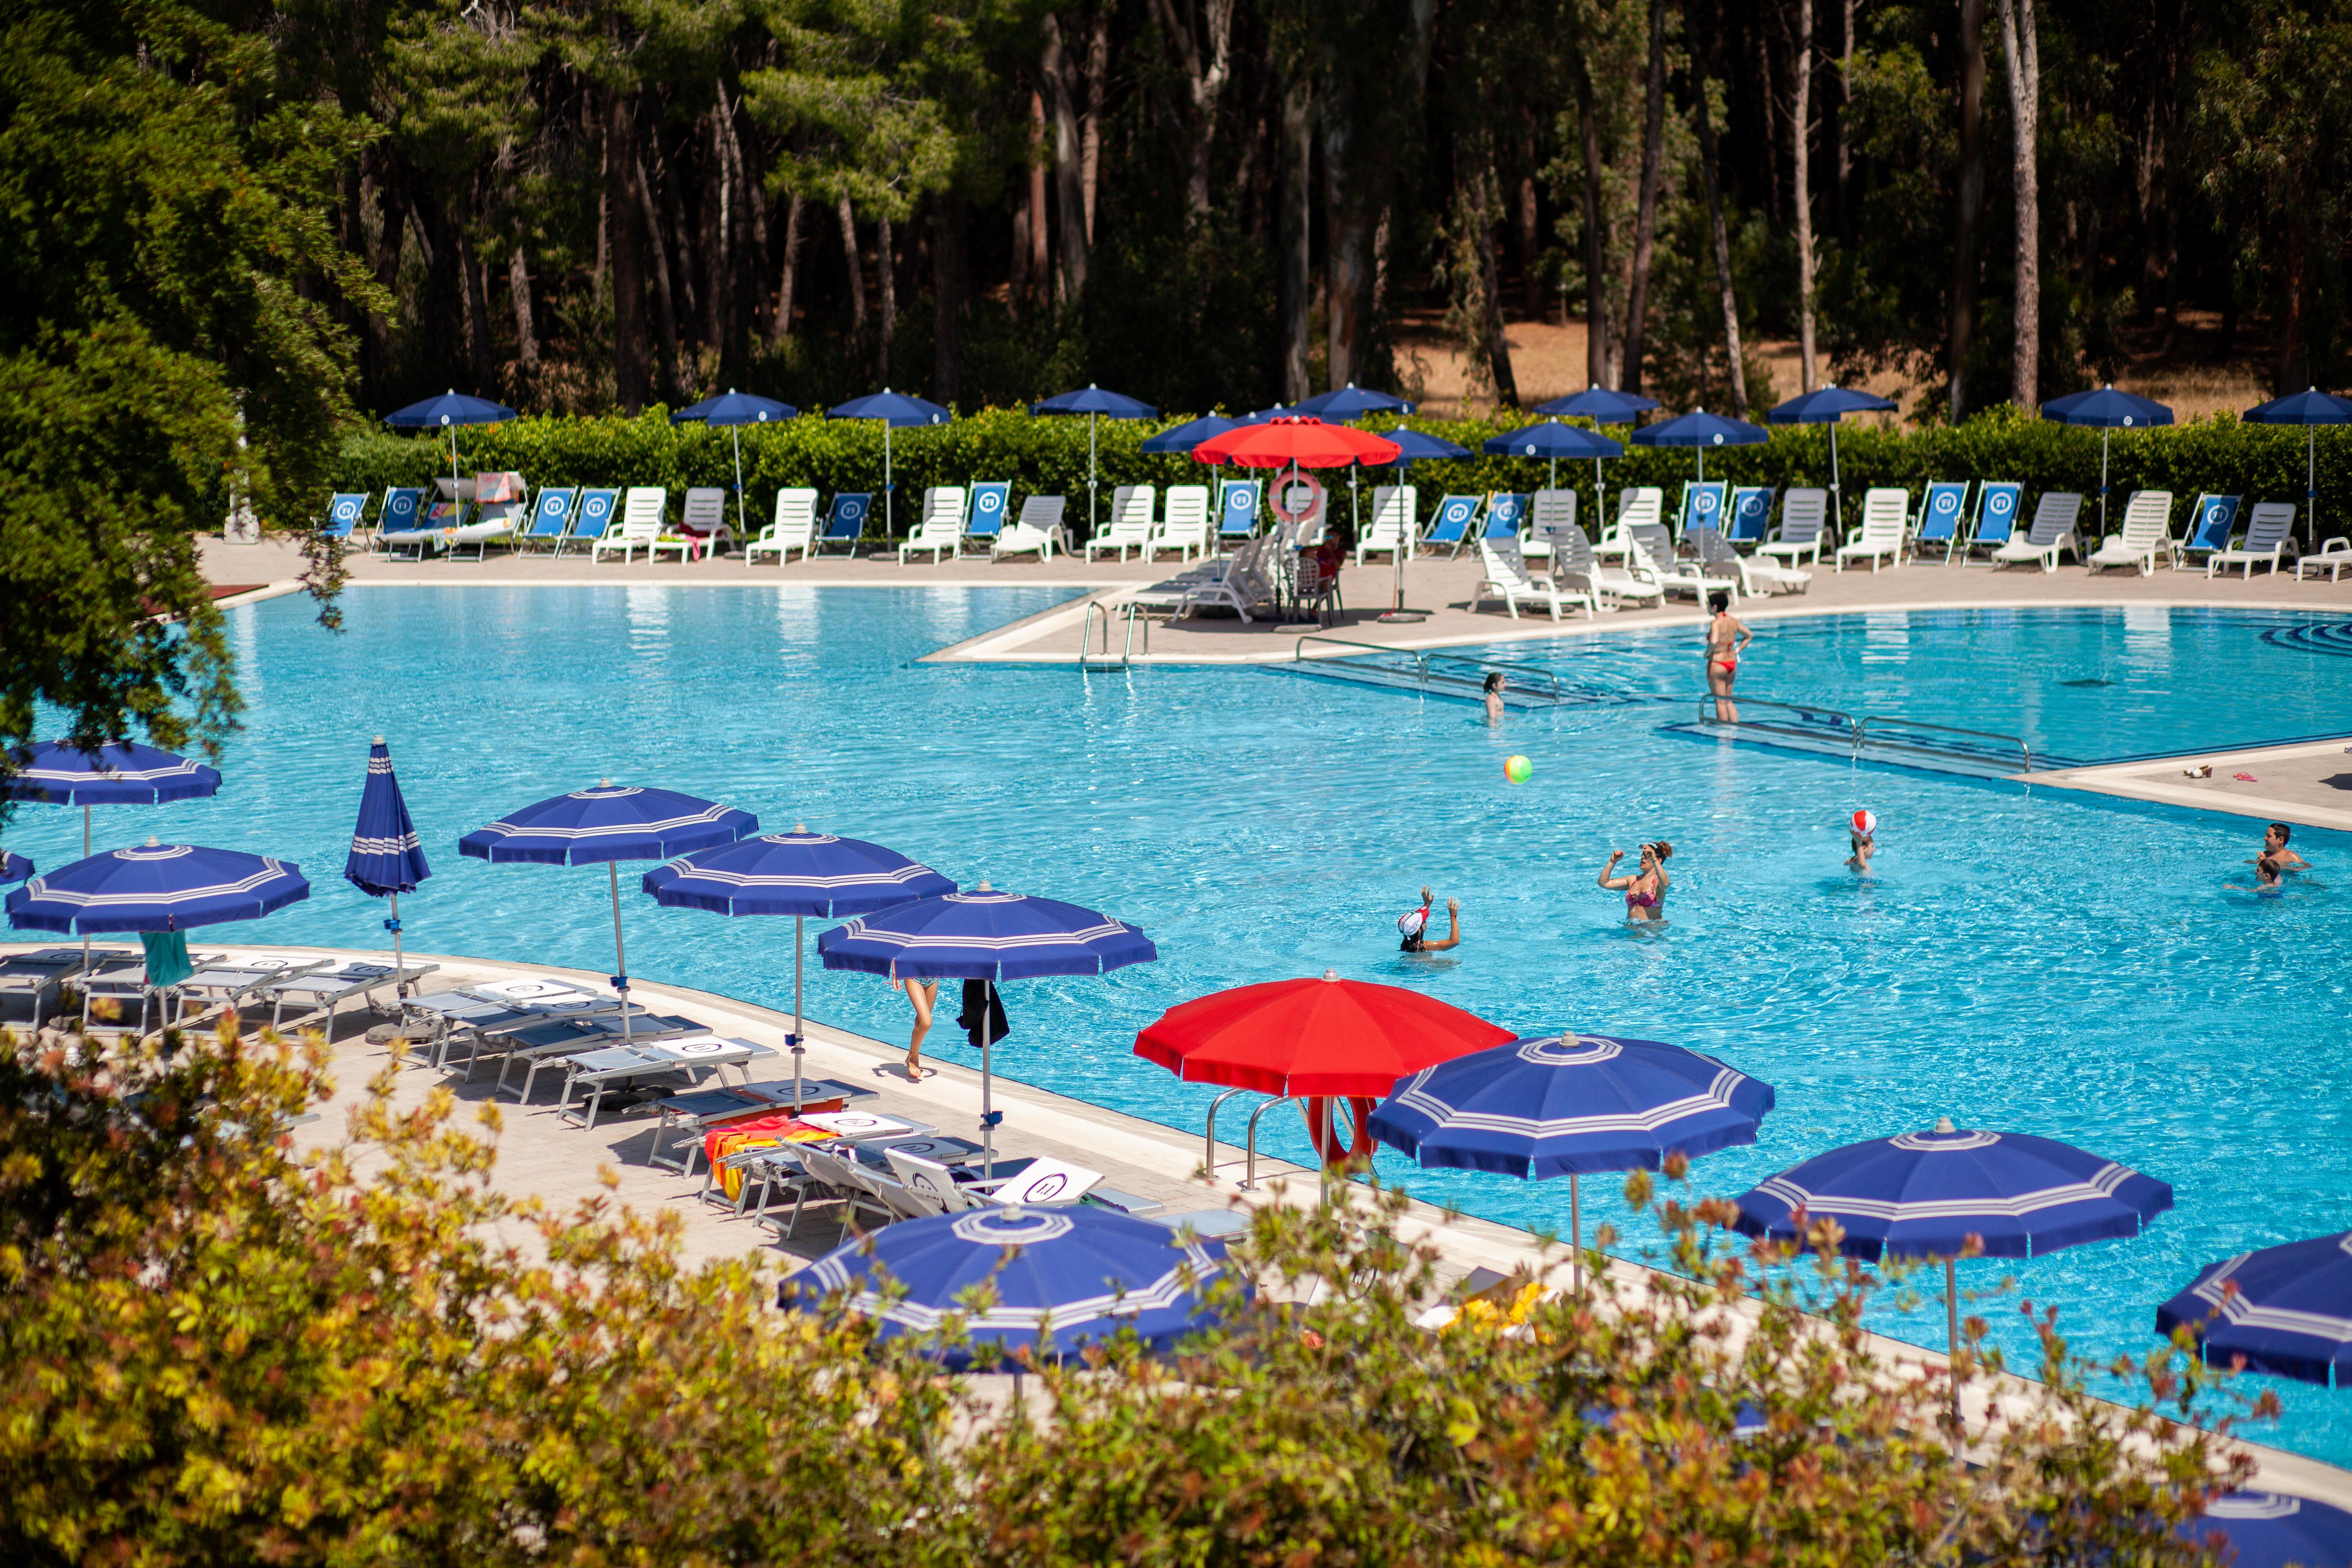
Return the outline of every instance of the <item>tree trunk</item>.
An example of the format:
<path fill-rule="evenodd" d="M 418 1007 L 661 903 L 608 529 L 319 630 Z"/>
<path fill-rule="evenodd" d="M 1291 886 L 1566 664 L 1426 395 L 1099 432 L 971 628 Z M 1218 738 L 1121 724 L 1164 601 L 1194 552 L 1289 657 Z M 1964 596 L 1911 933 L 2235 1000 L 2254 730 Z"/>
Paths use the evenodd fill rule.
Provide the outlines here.
<path fill-rule="evenodd" d="M 1234 0 L 1208 0 L 1199 10 L 1206 39 L 1196 38 L 1188 16 L 1180 16 L 1172 0 L 1154 0 L 1153 10 L 1189 89 L 1190 121 L 1186 142 L 1188 209 L 1196 219 L 1208 216 L 1211 210 L 1211 162 L 1217 128 L 1219 101 L 1231 75 L 1231 37 Z"/>
<path fill-rule="evenodd" d="M 1034 302 L 1043 305 L 1048 297 L 1050 268 L 1045 143 L 1045 105 L 1042 92 L 1034 89 L 1031 94 L 1032 154 L 1029 171 L 1029 238 L 1030 251 L 1029 283 Z"/>
<path fill-rule="evenodd" d="M 1353 138 L 1356 103 L 1354 92 L 1341 78 L 1345 66 L 1335 68 L 1327 81 L 1327 111 L 1322 118 L 1325 184 L 1327 385 L 1334 390 L 1352 381 L 1364 327 L 1364 305 L 1370 284 L 1368 219 L 1362 197 L 1363 173 L 1357 168 Z"/>
<path fill-rule="evenodd" d="M 1623 390 L 1639 394 L 1643 384 L 1646 313 L 1663 158 L 1665 49 L 1665 0 L 1650 0 L 1647 70 L 1645 80 L 1644 138 L 1624 335 Z"/>
<path fill-rule="evenodd" d="M 700 321 L 699 336 L 705 344 L 720 348 L 727 337 L 728 282 L 733 182 L 726 155 L 724 125 L 715 111 L 707 115 L 712 178 L 704 182 L 700 194 L 700 258 L 703 272 L 699 287 Z"/>
<path fill-rule="evenodd" d="M 1570 49 L 1578 110 L 1583 167 L 1584 265 L 1588 384 L 1595 387 L 1610 384 L 1606 275 L 1607 244 L 1603 228 L 1604 172 L 1591 81 L 1582 50 Z"/>
<path fill-rule="evenodd" d="M 1839 98 L 1835 157 L 1836 198 L 1841 241 L 1851 247 L 1855 232 L 1852 187 L 1852 160 L 1853 67 L 1856 36 L 1856 16 L 1859 0 L 1842 0 L 1843 29 L 1839 73 Z"/>
<path fill-rule="evenodd" d="M 649 392 L 646 359 L 646 284 L 639 216 L 645 206 L 635 184 L 638 169 L 633 100 L 627 91 L 611 90 L 607 98 L 604 202 L 614 313 L 614 357 L 616 400 L 624 410 L 634 415 L 646 403 Z"/>
<path fill-rule="evenodd" d="M 1085 105 L 1082 118 L 1081 150 L 1084 230 L 1089 251 L 1095 238 L 1102 113 L 1106 99 L 1111 6 L 1098 5 L 1090 20 L 1085 71 Z"/>
<path fill-rule="evenodd" d="M 463 216 L 452 225 L 461 280 L 469 362 L 478 395 L 495 396 L 499 389 L 496 350 L 489 319 L 485 268 L 466 235 Z"/>
<path fill-rule="evenodd" d="M 1777 105 L 1768 29 L 1759 23 L 1755 28 L 1757 79 L 1762 149 L 1766 172 L 1764 208 L 1768 225 L 1776 230 L 1781 224 L 1780 194 L 1782 187 L 1775 120 Z M 1733 107 L 1727 97 L 1727 112 Z"/>
<path fill-rule="evenodd" d="M 1497 261 L 1496 230 L 1500 224 L 1498 182 L 1490 162 L 1474 175 L 1477 251 L 1481 279 L 1485 353 L 1498 403 L 1516 409 L 1519 402 L 1501 306 L 1502 289 Z"/>
<path fill-rule="evenodd" d="M 850 331 L 853 340 L 861 340 L 866 328 L 866 306 L 861 258 L 858 247 L 855 215 L 849 197 L 845 194 L 838 198 L 837 214 L 848 281 L 848 295 L 851 307 Z"/>
<path fill-rule="evenodd" d="M 1057 297 L 1066 306 L 1083 296 L 1088 268 L 1089 249 L 1086 223 L 1086 200 L 1076 73 L 1063 45 L 1061 26 L 1055 14 L 1047 11 L 1043 17 L 1045 46 L 1041 60 L 1041 74 L 1048 94 L 1053 122 L 1060 264 L 1056 280 Z"/>
<path fill-rule="evenodd" d="M 2038 406 L 2039 322 L 2039 274 L 2038 124 L 2039 93 L 2038 32 L 2032 0 L 1999 0 L 2003 51 L 2013 120 L 2013 177 L 2015 248 L 2013 310 L 2012 401 L 2029 411 Z"/>
<path fill-rule="evenodd" d="M 755 136 L 747 142 L 740 128 L 735 128 L 736 159 L 742 184 L 742 206 L 745 217 L 744 241 L 738 268 L 737 296 L 749 303 L 749 319 L 743 329 L 748 341 L 770 340 L 774 334 L 772 317 L 774 300 L 767 286 L 772 253 L 766 180 L 760 142 Z"/>
<path fill-rule="evenodd" d="M 662 242 L 663 230 L 643 161 L 633 155 L 641 220 L 654 263 L 652 270 L 659 373 L 664 395 L 675 392 L 679 386 L 679 343 L 676 306 L 667 245 Z"/>
<path fill-rule="evenodd" d="M 771 342 L 781 343 L 790 335 L 795 302 L 799 257 L 804 235 L 803 216 L 807 205 L 799 195 L 787 195 L 786 221 L 781 277 L 771 329 Z"/>
<path fill-rule="evenodd" d="M 1283 401 L 1293 404 L 1309 395 L 1311 279 L 1310 268 L 1311 175 L 1314 118 L 1312 88 L 1306 81 L 1295 81 L 1285 90 L 1281 110 L 1283 153 L 1282 198 L 1279 214 L 1280 256 L 1279 290 L 1284 349 Z"/>
<path fill-rule="evenodd" d="M 2283 247 L 2281 275 L 2285 289 L 2279 327 L 2279 359 L 2273 395 L 2284 396 L 2312 384 L 2305 345 L 2311 282 L 2309 264 L 2310 226 L 2305 210 L 2295 206 L 2287 213 Z"/>
<path fill-rule="evenodd" d="M 539 360 L 531 289 L 527 257 L 519 240 L 509 249 L 509 285 L 517 330 L 517 351 L 519 363 L 527 369 L 535 368 Z"/>
<path fill-rule="evenodd" d="M 1815 293 L 1816 267 L 1810 180 L 1810 128 L 1813 19 L 1812 0 L 1797 0 L 1797 30 L 1792 51 L 1791 178 L 1798 256 L 1801 392 L 1809 393 L 1818 384 Z"/>
<path fill-rule="evenodd" d="M 879 300 L 877 376 L 886 387 L 892 382 L 892 353 L 897 316 L 896 304 L 894 238 L 892 222 L 886 212 L 877 216 L 877 230 Z"/>
<path fill-rule="evenodd" d="M 1982 35 L 1984 0 L 1959 0 L 1960 94 L 1959 150 L 1953 276 L 1949 309 L 1948 359 L 1950 420 L 1958 424 L 1966 411 L 1966 370 L 1975 317 L 1979 231 L 1984 184 L 1982 102 L 1985 66 Z"/>
<path fill-rule="evenodd" d="M 961 395 L 960 321 L 965 289 L 965 205 L 962 197 L 951 190 L 940 193 L 934 200 L 932 253 L 935 303 L 933 399 L 952 409 Z"/>
<path fill-rule="evenodd" d="M 1523 174 L 1518 184 L 1517 209 L 1519 259 L 1522 270 L 1523 312 L 1537 321 L 1543 316 L 1544 292 L 1538 264 L 1538 204 L 1535 180 L 1531 174 Z"/>
<path fill-rule="evenodd" d="M 1694 103 L 1703 184 L 1707 207 L 1725 327 L 1728 374 L 1735 416 L 1745 420 L 1748 414 L 1748 401 L 1727 232 L 1719 187 L 1717 165 L 1717 141 L 1711 119 L 1705 59 L 1689 0 L 1685 0 L 1685 18 L 1690 50 Z"/>

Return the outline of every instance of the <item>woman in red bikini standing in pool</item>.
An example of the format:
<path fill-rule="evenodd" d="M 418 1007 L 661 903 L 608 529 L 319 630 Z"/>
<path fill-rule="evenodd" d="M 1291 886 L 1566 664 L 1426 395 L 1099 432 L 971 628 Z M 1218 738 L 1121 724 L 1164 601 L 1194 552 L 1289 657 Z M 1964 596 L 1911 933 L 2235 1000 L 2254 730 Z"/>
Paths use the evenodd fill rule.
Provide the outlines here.
<path fill-rule="evenodd" d="M 1722 591 L 1710 595 L 1707 605 L 1713 614 L 1707 633 L 1706 674 L 1710 690 L 1715 698 L 1715 717 L 1721 721 L 1738 723 L 1738 712 L 1731 700 L 1739 655 L 1753 640 L 1753 632 L 1729 613 L 1729 595 Z"/>
<path fill-rule="evenodd" d="M 1624 852 L 1614 849 L 1596 880 L 1601 889 L 1623 892 L 1628 923 L 1640 924 L 1664 921 L 1663 900 L 1672 885 L 1663 864 L 1673 856 L 1672 845 L 1663 840 L 1640 846 L 1640 871 L 1637 875 L 1612 876 Z"/>

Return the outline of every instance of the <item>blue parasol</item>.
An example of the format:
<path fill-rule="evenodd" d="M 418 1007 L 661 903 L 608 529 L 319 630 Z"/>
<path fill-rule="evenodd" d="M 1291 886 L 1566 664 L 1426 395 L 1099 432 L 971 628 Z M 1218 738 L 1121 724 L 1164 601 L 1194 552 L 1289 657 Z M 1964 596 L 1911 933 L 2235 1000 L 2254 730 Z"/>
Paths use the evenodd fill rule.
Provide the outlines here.
<path fill-rule="evenodd" d="M 1093 910 L 1063 902 L 994 890 L 984 880 L 970 891 L 927 898 L 877 914 L 861 916 L 820 935 L 817 944 L 824 967 L 887 975 L 895 982 L 908 979 L 981 978 L 994 982 L 1024 977 L 1100 974 L 1129 964 L 1157 960 L 1157 950 L 1139 928 Z M 988 1160 L 992 1163 L 992 1130 L 1000 1117 L 992 1110 L 989 1009 L 982 1008 L 982 1130 Z"/>
<path fill-rule="evenodd" d="M 1234 427 L 1238 421 L 1213 414 L 1200 416 L 1147 437 L 1139 447 L 1145 454 L 1189 456 L 1197 446 Z"/>
<path fill-rule="evenodd" d="M 1161 1351 L 1217 1321 L 1202 1303 L 1202 1292 L 1225 1268 L 1223 1243 L 1183 1236 L 1165 1226 L 1091 1205 L 979 1209 L 903 1221 L 843 1245 L 779 1287 L 779 1306 L 810 1308 L 835 1292 L 847 1292 L 850 1308 L 877 1321 L 877 1339 L 934 1334 L 960 1325 L 960 1342 L 940 1347 L 938 1356 L 951 1372 L 992 1366 L 1025 1350 L 1034 1360 L 1059 1360 L 1082 1343 L 1131 1332 L 1149 1348 Z M 984 1286 L 992 1300 L 974 1309 L 970 1292 Z"/>
<path fill-rule="evenodd" d="M 450 436 L 453 487 L 459 479 L 456 429 L 457 426 L 500 423 L 519 417 L 514 408 L 450 391 L 440 396 L 428 398 L 398 410 L 385 417 L 383 423 L 395 429 L 415 431 L 447 427 Z"/>
<path fill-rule="evenodd" d="M 753 395 L 742 395 L 730 388 L 728 393 L 704 400 L 671 415 L 673 425 L 697 421 L 710 426 L 730 427 L 732 439 L 738 503 L 738 535 L 748 536 L 744 510 L 740 429 L 741 426 L 787 420 L 797 416 L 799 410 L 792 405 Z"/>
<path fill-rule="evenodd" d="M 2316 387 L 2264 403 L 2249 410 L 2242 416 L 2245 422 L 2305 426 L 2307 431 L 2307 468 L 2306 512 L 2309 540 L 2315 550 L 2319 538 L 2316 512 L 2315 467 L 2315 437 L 2318 426 L 2352 423 L 2352 401 L 2316 392 Z"/>
<path fill-rule="evenodd" d="M 617 863 L 624 859 L 662 859 L 731 842 L 758 830 L 757 818 L 751 814 L 672 791 L 615 785 L 607 778 L 593 787 L 541 801 L 461 837 L 460 853 L 497 863 L 607 864 L 614 922 L 617 972 L 610 979 L 621 997 L 625 1045 L 629 1039 L 627 982 L 617 879 Z"/>
<path fill-rule="evenodd" d="M 890 431 L 896 427 L 908 427 L 946 423 L 951 416 L 948 409 L 920 398 L 896 393 L 886 387 L 882 392 L 850 400 L 828 409 L 825 416 L 830 419 L 854 418 L 881 420 L 884 428 L 886 462 L 886 538 L 894 537 L 894 522 Z"/>
<path fill-rule="evenodd" d="M 1418 407 L 1415 403 L 1381 392 L 1359 388 L 1351 382 L 1342 387 L 1304 399 L 1288 411 L 1294 414 L 1315 416 L 1329 423 L 1352 421 L 1371 414 L 1411 414 Z"/>
<path fill-rule="evenodd" d="M 1401 426 L 1381 434 L 1400 447 L 1399 456 L 1388 465 L 1370 465 L 1374 467 L 1391 466 L 1402 470 L 1414 461 L 1460 459 L 1472 455 L 1468 448 L 1448 440 Z"/>
<path fill-rule="evenodd" d="M 152 837 L 144 847 L 109 851 L 37 877 L 6 896 L 8 922 L 18 928 L 71 933 L 173 931 L 211 924 L 254 920 L 309 896 L 309 885 L 296 865 L 270 858 L 191 845 L 163 845 Z"/>
<path fill-rule="evenodd" d="M 1837 437 L 1839 425 L 1846 413 L 1894 412 L 1897 405 L 1890 400 L 1866 392 L 1828 385 L 1802 394 L 1772 408 L 1766 417 L 1772 424 L 1829 424 L 1832 463 L 1833 513 L 1842 528 L 1842 493 Z"/>
<path fill-rule="evenodd" d="M 212 796 L 219 788 L 223 776 L 215 769 L 150 745 L 125 742 L 102 745 L 94 754 L 57 741 L 19 747 L 11 754 L 9 775 L 0 781 L 0 794 L 7 798 L 79 805 L 83 808 L 83 854 L 86 858 L 93 853 L 90 806 L 95 804 L 160 805 L 169 801 Z M 89 942 L 84 939 L 84 956 L 87 963 Z"/>
<path fill-rule="evenodd" d="M 789 1044 L 794 1058 L 794 1111 L 801 1108 L 803 1042 L 803 929 L 806 917 L 827 919 L 887 909 L 921 898 L 956 891 L 954 881 L 886 847 L 867 842 L 811 832 L 798 824 L 791 833 L 749 837 L 715 848 L 699 851 L 646 872 L 642 880 L 642 889 L 665 906 L 699 909 L 727 915 L 791 915 L 795 921 L 794 1015 Z"/>
<path fill-rule="evenodd" d="M 2201 1544 L 2217 1532 L 2226 1539 L 2228 1550 L 2214 1553 L 2214 1560 L 2239 1568 L 2288 1568 L 2291 1563 L 2309 1568 L 2332 1568 L 2352 1562 L 2352 1512 L 2317 1501 L 2283 1494 L 2247 1490 L 2228 1493 L 2210 1500 L 2201 1515 L 2181 1525 L 2177 1533 Z"/>
<path fill-rule="evenodd" d="M 1701 409 L 1633 432 L 1632 440 L 1642 446 L 1696 448 L 1698 455 L 1698 481 L 1704 483 L 1704 452 L 1710 447 L 1761 444 L 1769 440 L 1769 431 L 1746 421 L 1712 415 Z"/>
<path fill-rule="evenodd" d="M 1543 458 L 1550 460 L 1549 483 L 1557 489 L 1557 461 L 1563 458 L 1595 461 L 1596 520 L 1605 515 L 1601 460 L 1622 457 L 1623 447 L 1614 439 L 1574 425 L 1565 424 L 1555 418 L 1487 439 L 1483 449 L 1489 454 L 1525 458 Z"/>
<path fill-rule="evenodd" d="M 0 851 L 0 883 L 21 881 L 34 875 L 34 864 L 28 858 L 11 852 Z"/>
<path fill-rule="evenodd" d="M 1599 425 L 1633 424 L 1641 414 L 1660 408 L 1659 402 L 1638 394 L 1624 393 L 1595 384 L 1582 392 L 1540 403 L 1532 411 L 1543 416 L 1591 418 Z"/>
<path fill-rule="evenodd" d="M 1580 1204 L 1577 1183 L 1581 1173 L 1660 1168 L 1669 1152 L 1694 1157 L 1755 1140 L 1757 1124 L 1776 1102 L 1772 1089 L 1707 1056 L 1660 1042 L 1597 1036 L 1569 1035 L 1519 1039 L 1437 1064 L 1400 1081 L 1366 1122 L 1371 1134 L 1429 1168 L 1473 1169 L 1535 1179 L 1570 1176 L 1572 1239 L 1580 1268 Z"/>
<path fill-rule="evenodd" d="M 2352 1231 L 2243 1252 L 2208 1267 L 2183 1290 L 2157 1309 L 2157 1331 L 2167 1335 L 2184 1326 L 2192 1331 L 2206 1360 L 2224 1363 L 2241 1356 L 2251 1370 L 2332 1386 L 2352 1369 Z"/>
<path fill-rule="evenodd" d="M 1096 421 L 1098 416 L 1124 419 L 1148 419 L 1157 417 L 1157 408 L 1139 400 L 1088 384 L 1088 387 L 1069 392 L 1032 404 L 1030 411 L 1033 416 L 1086 416 L 1088 420 L 1089 444 L 1089 500 L 1088 530 L 1090 534 L 1096 525 L 1097 460 Z"/>
<path fill-rule="evenodd" d="M 2107 515 L 2109 441 L 2114 429 L 2169 426 L 2174 422 L 2172 411 L 2165 405 L 2134 395 L 2117 391 L 2109 384 L 2099 388 L 2062 396 L 2041 405 L 2043 420 L 2078 426 L 2096 427 L 2102 430 L 2101 527 L 2104 533 Z"/>
<path fill-rule="evenodd" d="M 383 738 L 379 734 L 372 742 L 362 799 L 344 872 L 346 879 L 368 896 L 390 899 L 390 914 L 383 925 L 394 940 L 396 990 L 405 997 L 404 958 L 397 899 L 402 892 L 411 891 L 431 874 L 400 789 Z"/>
<path fill-rule="evenodd" d="M 1948 1117 L 1932 1131 L 1859 1142 L 1823 1153 L 1768 1179 L 1738 1200 L 1739 1231 L 1803 1247 L 1809 1223 L 1831 1218 L 1844 1228 L 1840 1252 L 1864 1259 L 1941 1258 L 1946 1267 L 1950 1343 L 1958 1342 L 1957 1290 L 1953 1259 L 1975 1239 L 1985 1256 L 2024 1258 L 2098 1240 L 2137 1237 L 2149 1221 L 2173 1205 L 2169 1184 L 2063 1142 L 2031 1135 L 1957 1129 Z"/>

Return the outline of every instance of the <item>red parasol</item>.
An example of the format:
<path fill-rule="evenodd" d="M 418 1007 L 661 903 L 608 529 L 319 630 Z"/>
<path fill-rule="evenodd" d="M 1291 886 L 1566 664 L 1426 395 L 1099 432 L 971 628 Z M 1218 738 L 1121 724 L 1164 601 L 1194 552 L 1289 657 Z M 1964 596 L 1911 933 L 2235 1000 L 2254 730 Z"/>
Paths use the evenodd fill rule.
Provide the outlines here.
<path fill-rule="evenodd" d="M 1213 464 L 1233 461 L 1245 467 L 1272 468 L 1294 465 L 1308 468 L 1341 468 L 1359 463 L 1377 466 L 1395 461 L 1402 450 L 1397 442 L 1343 425 L 1328 425 L 1308 416 L 1279 416 L 1264 425 L 1237 426 L 1193 447 L 1195 459 Z"/>
<path fill-rule="evenodd" d="M 1172 1069 L 1184 1080 L 1215 1083 L 1277 1095 L 1309 1097 L 1308 1127 L 1326 1160 L 1369 1154 L 1370 1140 L 1363 1122 L 1374 1099 L 1387 1095 L 1399 1079 L 1430 1066 L 1517 1037 L 1513 1032 L 1427 995 L 1400 987 L 1345 980 L 1328 971 L 1323 978 L 1273 982 L 1236 988 L 1178 1005 L 1137 1036 L 1136 1054 Z M 1339 1149 L 1325 1100 L 1332 1097 L 1353 1099 L 1358 1138 L 1353 1151 Z"/>

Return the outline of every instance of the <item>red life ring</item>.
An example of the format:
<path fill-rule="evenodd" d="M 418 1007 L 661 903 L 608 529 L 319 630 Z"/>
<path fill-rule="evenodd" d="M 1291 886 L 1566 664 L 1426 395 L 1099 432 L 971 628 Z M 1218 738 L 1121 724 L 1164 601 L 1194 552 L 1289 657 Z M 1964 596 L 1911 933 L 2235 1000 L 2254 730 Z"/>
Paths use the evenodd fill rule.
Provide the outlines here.
<path fill-rule="evenodd" d="M 1369 1116 L 1379 1102 L 1371 1097 L 1307 1097 L 1302 1102 L 1312 1143 L 1327 1167 L 1370 1160 L 1377 1142 L 1369 1130 Z M 1343 1099 L 1353 1123 L 1353 1142 L 1343 1148 L 1336 1117 L 1336 1105 Z"/>
<path fill-rule="evenodd" d="M 1321 482 L 1310 472 L 1301 468 L 1276 484 L 1267 503 L 1270 510 L 1282 521 L 1294 525 L 1319 514 L 1327 503 L 1327 493 Z M 1307 490 L 1309 498 L 1306 505 L 1295 510 L 1287 504 L 1293 488 Z"/>

